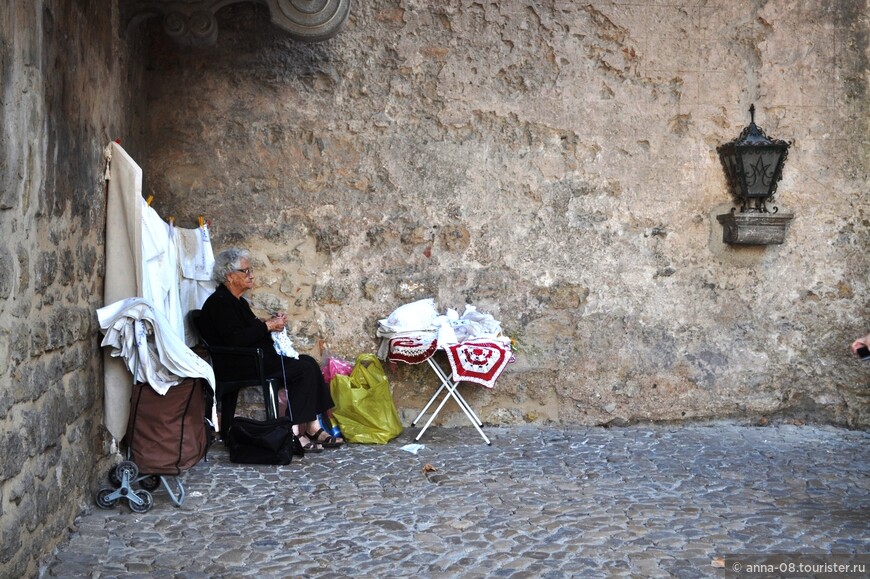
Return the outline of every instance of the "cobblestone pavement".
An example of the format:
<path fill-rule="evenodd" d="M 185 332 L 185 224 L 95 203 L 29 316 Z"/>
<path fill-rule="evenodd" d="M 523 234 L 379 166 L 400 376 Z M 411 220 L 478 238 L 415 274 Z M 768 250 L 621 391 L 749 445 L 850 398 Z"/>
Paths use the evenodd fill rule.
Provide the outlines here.
<path fill-rule="evenodd" d="M 43 562 L 43 577 L 182 577 L 186 578 L 285 577 L 672 577 L 775 576 L 731 573 L 732 554 L 770 556 L 775 553 L 795 555 L 856 555 L 868 573 L 835 576 L 870 576 L 870 459 L 870 433 L 826 427 L 788 426 L 749 427 L 719 423 L 713 425 L 564 428 L 487 428 L 493 445 L 487 447 L 472 428 L 433 428 L 426 432 L 417 455 L 403 449 L 418 431 L 411 428 L 386 446 L 350 445 L 297 459 L 287 467 L 232 465 L 221 442 L 212 447 L 208 458 L 182 476 L 187 496 L 181 507 L 174 507 L 162 487 L 154 493 L 154 507 L 145 514 L 135 514 L 124 503 L 109 511 L 93 507 L 79 518 L 68 542 Z"/>

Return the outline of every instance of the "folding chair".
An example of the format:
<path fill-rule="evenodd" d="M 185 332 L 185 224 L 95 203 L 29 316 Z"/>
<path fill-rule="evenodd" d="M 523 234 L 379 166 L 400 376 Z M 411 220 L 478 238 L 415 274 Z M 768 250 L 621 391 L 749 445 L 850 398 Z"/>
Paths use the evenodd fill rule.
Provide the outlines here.
<path fill-rule="evenodd" d="M 241 390 L 248 387 L 259 387 L 262 391 L 267 419 L 276 419 L 278 414 L 278 405 L 277 394 L 279 385 L 277 380 L 265 377 L 263 357 L 263 350 L 259 348 L 230 347 L 211 345 L 202 336 L 200 329 L 201 310 L 190 310 L 188 315 L 191 327 L 197 330 L 199 342 L 208 353 L 215 374 L 216 384 L 216 398 L 221 404 L 221 420 L 220 431 L 225 434 L 234 418 L 238 395 Z M 240 380 L 227 380 L 220 377 L 223 369 L 231 366 L 235 367 L 243 365 L 250 369 L 250 377 Z"/>
<path fill-rule="evenodd" d="M 419 422 L 439 396 L 444 392 L 443 398 L 422 429 L 414 439 L 418 442 L 449 399 L 453 398 L 488 446 L 491 442 L 482 429 L 483 423 L 458 390 L 459 381 L 454 382 L 448 374 L 430 357 L 425 360 L 440 379 L 440 386 L 411 425 L 413 427 Z"/>

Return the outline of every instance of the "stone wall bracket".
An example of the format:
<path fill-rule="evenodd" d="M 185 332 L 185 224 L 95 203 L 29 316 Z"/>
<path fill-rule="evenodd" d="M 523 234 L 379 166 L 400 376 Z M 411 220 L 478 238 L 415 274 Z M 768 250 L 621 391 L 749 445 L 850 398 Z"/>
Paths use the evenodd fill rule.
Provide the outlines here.
<path fill-rule="evenodd" d="M 783 244 L 788 226 L 795 215 L 789 214 L 750 212 L 737 212 L 733 210 L 729 213 L 717 215 L 717 221 L 723 225 L 723 243 L 738 245 L 760 245 Z"/>
<path fill-rule="evenodd" d="M 127 30 L 152 17 L 162 17 L 165 32 L 179 44 L 204 46 L 216 44 L 218 34 L 218 25 L 215 15 L 220 9 L 233 4 L 245 2 L 262 4 L 268 7 L 272 23 L 289 34 L 293 39 L 305 42 L 319 42 L 333 37 L 341 31 L 350 13 L 351 0 L 120 0 L 122 23 Z"/>

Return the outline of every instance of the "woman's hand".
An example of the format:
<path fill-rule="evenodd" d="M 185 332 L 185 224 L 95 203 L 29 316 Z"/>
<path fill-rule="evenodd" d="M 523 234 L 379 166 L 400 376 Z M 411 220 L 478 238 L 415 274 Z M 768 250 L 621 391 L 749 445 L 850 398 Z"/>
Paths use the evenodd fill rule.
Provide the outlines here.
<path fill-rule="evenodd" d="M 270 332 L 281 331 L 286 327 L 287 319 L 286 314 L 282 312 L 279 312 L 265 322 L 267 327 Z"/>

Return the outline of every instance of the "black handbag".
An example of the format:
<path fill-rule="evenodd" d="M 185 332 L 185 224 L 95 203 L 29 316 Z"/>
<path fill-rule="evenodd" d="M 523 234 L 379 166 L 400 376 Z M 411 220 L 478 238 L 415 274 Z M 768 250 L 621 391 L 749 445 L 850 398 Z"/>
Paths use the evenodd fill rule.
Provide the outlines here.
<path fill-rule="evenodd" d="M 235 417 L 225 437 L 229 452 L 231 462 L 249 464 L 270 464 L 285 465 L 291 463 L 294 452 L 296 441 L 289 418 L 281 417 L 272 420 L 260 421 L 242 417 Z"/>

